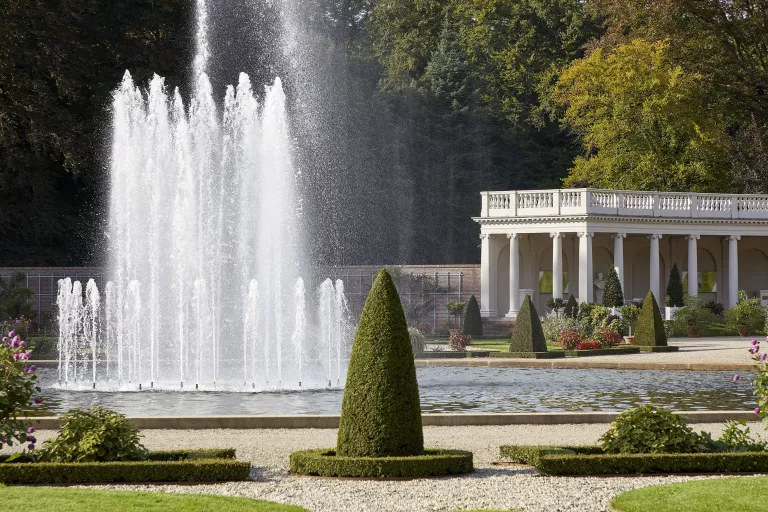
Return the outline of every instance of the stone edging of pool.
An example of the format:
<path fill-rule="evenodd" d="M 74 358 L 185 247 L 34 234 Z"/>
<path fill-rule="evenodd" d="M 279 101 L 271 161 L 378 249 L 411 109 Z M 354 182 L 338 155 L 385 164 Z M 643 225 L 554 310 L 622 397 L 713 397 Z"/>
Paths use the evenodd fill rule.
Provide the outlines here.
<path fill-rule="evenodd" d="M 297 429 L 301 428 L 332 429 L 339 428 L 339 415 L 303 415 L 259 416 L 248 416 L 135 417 L 129 418 L 139 429 L 197 430 L 210 429 Z M 496 413 L 474 414 L 423 414 L 422 421 L 424 426 L 493 426 L 516 425 L 603 424 L 613 422 L 620 413 L 616 412 L 567 412 L 563 413 Z M 722 423 L 730 420 L 737 421 L 755 421 L 755 416 L 753 411 L 683 411 L 678 413 L 689 423 Z M 21 419 L 40 430 L 51 430 L 60 428 L 60 419 L 56 417 L 33 417 Z"/>
<path fill-rule="evenodd" d="M 495 358 L 472 358 L 468 359 L 416 359 L 416 367 L 440 366 L 445 367 L 479 367 L 502 368 L 533 368 L 556 369 L 607 369 L 630 370 L 681 370 L 704 371 L 730 371 L 743 372 L 754 371 L 754 364 L 748 363 L 683 363 L 661 362 L 639 362 L 599 361 L 576 359 L 572 360 L 564 359 L 517 359 Z"/>

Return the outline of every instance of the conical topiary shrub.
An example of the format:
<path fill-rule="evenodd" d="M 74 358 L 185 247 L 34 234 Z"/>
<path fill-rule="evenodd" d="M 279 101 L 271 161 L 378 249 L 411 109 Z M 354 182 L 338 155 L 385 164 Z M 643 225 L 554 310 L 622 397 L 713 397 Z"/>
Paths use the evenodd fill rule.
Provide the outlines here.
<path fill-rule="evenodd" d="M 616 269 L 613 266 L 610 270 L 605 283 L 603 294 L 603 306 L 611 308 L 624 306 L 624 300 L 623 293 Z"/>
<path fill-rule="evenodd" d="M 464 326 L 463 331 L 464 335 L 475 336 L 483 336 L 483 328 L 479 305 L 474 295 L 472 295 L 468 302 L 464 320 Z"/>
<path fill-rule="evenodd" d="M 663 347 L 667 346 L 667 338 L 664 325 L 658 304 L 652 292 L 649 292 L 646 297 L 636 325 L 636 331 L 634 340 L 634 344 L 641 346 L 652 347 Z"/>
<path fill-rule="evenodd" d="M 414 360 L 406 321 L 397 291 L 388 272 L 381 269 L 365 303 L 351 355 L 343 400 L 336 452 L 339 456 L 362 457 L 410 456 L 423 454 L 423 437 L 419 394 Z"/>
<path fill-rule="evenodd" d="M 511 336 L 510 352 L 517 353 L 546 352 L 547 348 L 542 326 L 535 307 L 532 302 L 530 296 L 526 296 L 518 314 Z"/>
<path fill-rule="evenodd" d="M 564 317 L 569 318 L 576 318 L 578 315 L 578 303 L 574 295 L 570 295 L 569 299 L 564 310 Z"/>
<path fill-rule="evenodd" d="M 684 303 L 683 299 L 684 295 L 682 280 L 680 270 L 675 262 L 671 270 L 668 284 L 666 290 L 666 296 L 669 298 L 669 307 L 683 307 Z"/>

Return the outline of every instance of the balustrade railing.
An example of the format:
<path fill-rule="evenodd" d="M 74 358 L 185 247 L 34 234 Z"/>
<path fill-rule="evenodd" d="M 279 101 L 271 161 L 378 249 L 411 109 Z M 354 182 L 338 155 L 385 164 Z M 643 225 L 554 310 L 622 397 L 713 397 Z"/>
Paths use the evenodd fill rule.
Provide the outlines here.
<path fill-rule="evenodd" d="M 768 195 L 744 195 L 648 192 L 588 189 L 568 189 L 566 190 L 535 190 L 521 191 L 483 192 L 482 217 L 538 217 L 564 215 L 610 215 L 621 216 L 732 219 L 768 219 Z"/>

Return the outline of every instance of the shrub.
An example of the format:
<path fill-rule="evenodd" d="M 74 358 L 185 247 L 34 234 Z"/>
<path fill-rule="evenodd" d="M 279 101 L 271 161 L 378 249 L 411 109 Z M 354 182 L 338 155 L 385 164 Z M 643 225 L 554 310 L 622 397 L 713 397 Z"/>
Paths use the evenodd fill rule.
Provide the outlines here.
<path fill-rule="evenodd" d="M 608 348 L 618 346 L 623 340 L 622 335 L 609 326 L 603 326 L 595 330 L 593 337 L 594 341 L 598 343 L 603 348 Z"/>
<path fill-rule="evenodd" d="M 552 297 L 547 302 L 547 307 L 555 313 L 555 315 L 559 317 L 562 310 L 564 310 L 566 303 L 562 298 L 558 298 Z"/>
<path fill-rule="evenodd" d="M 33 322 L 28 318 L 23 315 L 17 318 L 9 318 L 0 324 L 0 332 L 7 333 L 13 330 L 21 339 L 29 341 L 29 338 L 32 334 L 34 329 Z"/>
<path fill-rule="evenodd" d="M 556 341 L 564 350 L 574 350 L 582 343 L 582 339 L 581 335 L 579 331 L 575 329 L 565 329 L 560 332 L 558 337 Z"/>
<path fill-rule="evenodd" d="M 673 321 L 673 329 L 675 333 L 682 334 L 687 333 L 690 328 L 696 329 L 700 329 L 710 324 L 714 321 L 714 316 L 711 311 L 707 308 L 707 300 L 700 296 L 686 296 L 684 299 L 684 307 L 676 311 Z"/>
<path fill-rule="evenodd" d="M 26 274 L 22 272 L 17 272 L 12 275 L 10 280 L 7 281 L 0 279 L 0 318 L 20 318 L 18 317 L 34 318 L 37 314 L 31 304 L 31 300 L 35 294 L 26 286 L 27 278 Z"/>
<path fill-rule="evenodd" d="M 600 343 L 595 341 L 584 341 L 578 344 L 577 349 L 578 350 L 598 350 L 602 348 Z"/>
<path fill-rule="evenodd" d="M 574 295 L 570 295 L 569 299 L 567 302 L 563 315 L 566 317 L 577 318 L 578 314 L 579 306 L 576 299 Z"/>
<path fill-rule="evenodd" d="M 603 294 L 603 300 L 602 302 L 603 306 L 610 308 L 616 307 L 620 307 L 624 305 L 624 298 L 623 293 L 617 272 L 616 271 L 615 267 L 611 267 L 605 283 Z"/>
<path fill-rule="evenodd" d="M 680 417 L 672 413 L 670 409 L 662 407 L 658 408 L 648 404 L 624 412 L 611 424 L 610 428 L 601 438 L 601 445 L 606 453 L 677 453 L 701 451 L 700 438 Z"/>
<path fill-rule="evenodd" d="M 471 337 L 457 332 L 456 331 L 452 331 L 449 338 L 448 345 L 451 351 L 466 352 L 468 346 L 471 345 Z"/>
<path fill-rule="evenodd" d="M 683 299 L 684 295 L 681 274 L 679 268 L 675 262 L 672 267 L 666 290 L 666 295 L 669 299 L 669 307 L 682 307 L 684 304 Z"/>
<path fill-rule="evenodd" d="M 626 322 L 629 335 L 631 336 L 633 331 L 636 327 L 636 325 L 641 308 L 634 304 L 630 303 L 625 305 L 620 308 L 620 312 L 625 322 Z"/>
<path fill-rule="evenodd" d="M 36 395 L 40 392 L 40 388 L 36 385 L 36 367 L 28 363 L 31 351 L 28 350 L 28 344 L 14 331 L 10 331 L 0 342 L 0 450 L 7 443 L 10 447 L 16 443 L 28 443 L 27 448 L 32 451 L 35 447 L 36 439 L 33 435 L 34 429 L 29 428 L 27 424 L 17 419 L 34 404 L 39 404 L 40 400 Z"/>
<path fill-rule="evenodd" d="M 715 443 L 715 451 L 722 452 L 765 452 L 767 447 L 766 443 L 754 439 L 751 435 L 750 429 L 744 420 L 738 422 L 734 421 L 728 421 L 722 435 Z"/>
<path fill-rule="evenodd" d="M 659 308 L 653 293 L 649 291 L 637 321 L 634 344 L 642 346 L 667 346 L 667 336 L 665 330 L 665 326 L 660 313 Z"/>
<path fill-rule="evenodd" d="M 747 293 L 741 289 L 738 294 L 739 299 L 737 304 L 727 310 L 725 317 L 726 324 L 733 329 L 741 330 L 745 330 L 749 333 L 754 333 L 764 324 L 763 315 L 764 312 L 760 302 L 759 298 L 748 298 Z"/>
<path fill-rule="evenodd" d="M 514 328 L 511 335 L 510 352 L 514 353 L 535 352 L 546 352 L 547 348 L 542 326 L 535 307 L 532 302 L 530 296 L 526 296 L 518 314 Z"/>
<path fill-rule="evenodd" d="M 446 304 L 446 307 L 451 315 L 460 323 L 465 310 L 466 304 L 465 302 L 461 302 L 451 301 Z"/>
<path fill-rule="evenodd" d="M 483 325 L 479 305 L 474 295 L 472 295 L 467 305 L 466 312 L 464 320 L 463 333 L 468 336 L 483 336 Z"/>
<path fill-rule="evenodd" d="M 723 315 L 725 311 L 725 306 L 722 304 L 710 299 L 707 303 L 706 306 L 715 316 L 719 317 Z"/>
<path fill-rule="evenodd" d="M 542 323 L 542 328 L 547 345 L 552 345 L 557 343 L 561 332 L 565 330 L 573 330 L 578 331 L 580 330 L 578 321 L 572 318 L 565 316 L 559 316 L 554 312 L 550 312 Z"/>
<path fill-rule="evenodd" d="M 125 416 L 114 411 L 94 405 L 90 410 L 73 409 L 62 415 L 62 425 L 58 436 L 44 443 L 43 459 L 53 462 L 95 462 L 138 461 L 147 459 L 147 450 L 140 444 L 139 431 Z"/>
<path fill-rule="evenodd" d="M 397 291 L 388 272 L 382 269 L 378 275 L 369 294 L 362 312 L 351 355 L 343 401 L 337 443 L 337 454 L 341 456 L 366 457 L 407 456 L 423 453 L 423 437 L 419 393 L 413 356 L 406 321 Z"/>
<path fill-rule="evenodd" d="M 748 351 L 752 354 L 752 358 L 754 362 L 756 375 L 753 381 L 754 393 L 757 399 L 757 408 L 755 408 L 755 413 L 764 420 L 768 419 L 768 353 L 764 352 L 760 352 L 761 346 L 759 341 L 755 339 L 751 341 L 751 345 Z M 738 380 L 739 376 L 735 375 L 734 380 Z"/>
<path fill-rule="evenodd" d="M 426 351 L 426 347 L 425 336 L 418 328 L 414 327 L 409 327 L 408 331 L 414 356 L 422 355 Z"/>

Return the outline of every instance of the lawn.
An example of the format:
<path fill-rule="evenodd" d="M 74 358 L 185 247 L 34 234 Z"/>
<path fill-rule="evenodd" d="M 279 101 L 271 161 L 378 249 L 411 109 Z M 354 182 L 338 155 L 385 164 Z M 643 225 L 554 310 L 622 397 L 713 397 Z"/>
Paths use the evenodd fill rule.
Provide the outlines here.
<path fill-rule="evenodd" d="M 766 510 L 768 501 L 768 477 L 735 478 L 715 479 L 649 487 L 630 491 L 620 495 L 612 503 L 613 507 L 622 512 L 757 512 Z"/>
<path fill-rule="evenodd" d="M 83 512 L 104 510 L 122 512 L 224 512 L 228 511 L 249 512 L 308 512 L 304 508 L 251 499 L 208 495 L 170 494 L 164 493 L 108 491 L 54 487 L 4 487 L 0 484 L 0 493 L 3 497 L 3 510 L 47 510 L 59 512 Z"/>

